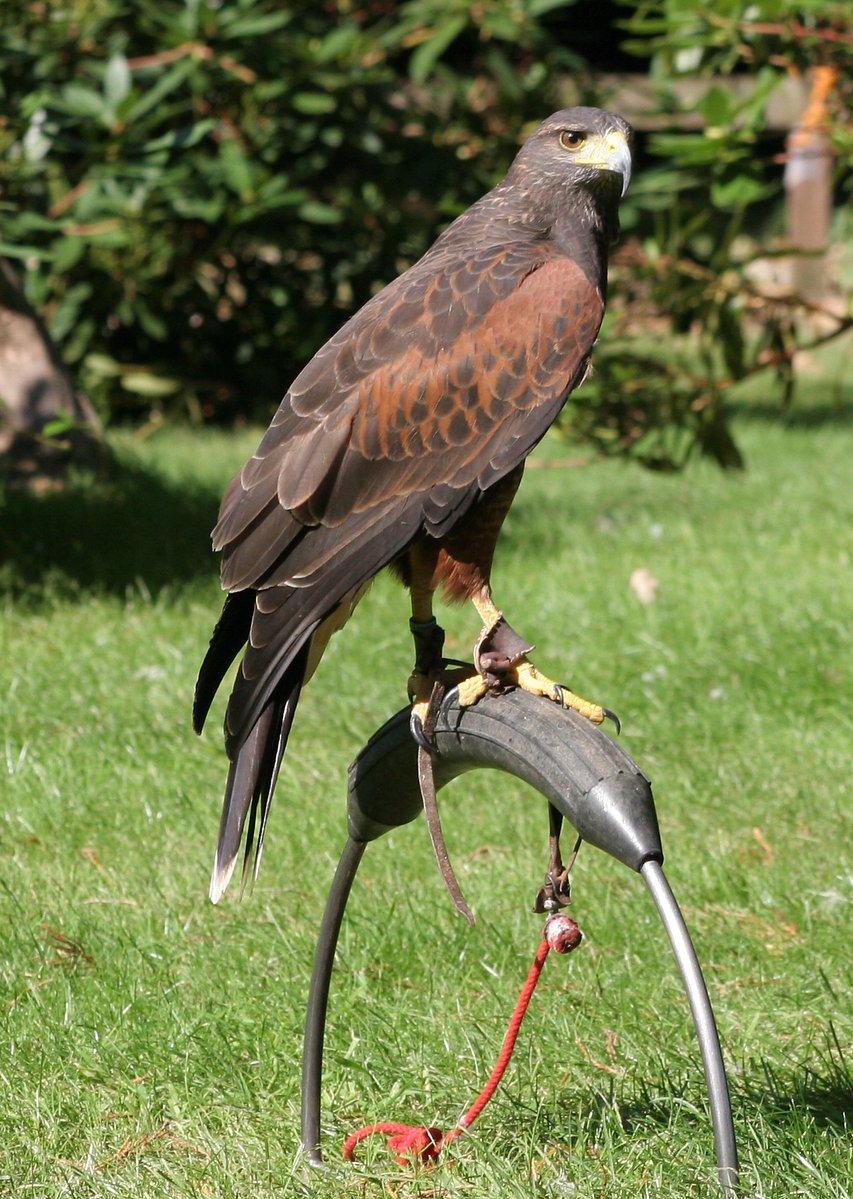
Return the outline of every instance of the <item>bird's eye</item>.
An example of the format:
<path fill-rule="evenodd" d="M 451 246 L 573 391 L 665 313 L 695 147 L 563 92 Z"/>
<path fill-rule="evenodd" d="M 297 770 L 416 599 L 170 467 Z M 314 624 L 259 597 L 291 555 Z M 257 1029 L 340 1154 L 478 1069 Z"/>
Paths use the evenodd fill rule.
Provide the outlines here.
<path fill-rule="evenodd" d="M 559 140 L 562 147 L 568 150 L 576 150 L 583 146 L 587 139 L 587 134 L 583 132 L 571 130 L 565 130 L 560 133 Z"/>

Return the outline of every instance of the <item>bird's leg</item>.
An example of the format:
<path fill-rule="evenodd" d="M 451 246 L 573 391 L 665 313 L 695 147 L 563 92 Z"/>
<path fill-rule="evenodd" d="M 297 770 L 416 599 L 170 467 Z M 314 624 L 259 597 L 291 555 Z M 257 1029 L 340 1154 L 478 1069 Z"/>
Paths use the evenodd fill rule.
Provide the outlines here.
<path fill-rule="evenodd" d="M 433 723 L 429 719 L 431 707 L 440 702 L 444 688 L 437 694 L 436 685 L 441 672 L 444 631 L 434 619 L 423 621 L 412 617 L 409 622 L 415 645 L 415 665 L 408 681 L 408 692 L 411 705 L 410 724 L 413 735 L 420 745 L 428 749 L 428 740 L 424 731 L 428 724 Z"/>
<path fill-rule="evenodd" d="M 526 655 L 534 648 L 515 632 L 494 604 L 489 586 L 485 585 L 471 598 L 483 622 L 483 629 L 475 646 L 474 661 L 478 674 L 459 684 L 459 704 L 464 707 L 475 703 L 489 691 L 496 693 L 517 687 L 576 710 L 597 725 L 610 716 L 618 726 L 618 719 L 609 710 L 578 695 L 544 675 L 531 663 Z"/>
<path fill-rule="evenodd" d="M 412 554 L 410 584 L 412 613 L 410 627 L 415 645 L 415 664 L 408 682 L 408 691 L 412 706 L 411 723 L 413 732 L 419 741 L 427 721 L 427 715 L 435 681 L 439 677 L 443 662 L 444 630 L 437 624 L 433 612 L 433 589 L 430 584 L 432 572 L 431 563 L 428 570 L 420 568 L 419 558 Z"/>
<path fill-rule="evenodd" d="M 434 695 L 434 684 L 439 680 L 445 689 L 455 685 L 461 675 L 468 676 L 474 668 L 464 663 L 452 661 L 452 669 L 448 670 L 448 663 L 443 656 L 444 630 L 438 625 L 433 612 L 433 598 L 436 590 L 437 566 L 440 550 L 438 543 L 417 542 L 409 548 L 406 561 L 405 580 L 410 590 L 411 610 L 410 628 L 415 642 L 415 665 L 408 681 L 408 693 L 412 703 L 411 728 L 416 740 L 426 748 L 429 742 L 423 735 L 431 700 Z"/>

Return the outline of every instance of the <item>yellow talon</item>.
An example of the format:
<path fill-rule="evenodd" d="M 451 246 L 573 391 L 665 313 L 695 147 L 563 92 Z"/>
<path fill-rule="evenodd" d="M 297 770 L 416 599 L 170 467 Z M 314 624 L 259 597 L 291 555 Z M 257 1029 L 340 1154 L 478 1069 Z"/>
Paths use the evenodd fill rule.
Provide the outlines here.
<path fill-rule="evenodd" d="M 502 686 L 516 687 L 575 710 L 595 724 L 601 724 L 609 713 L 600 705 L 589 701 L 550 679 L 539 671 L 526 657 L 522 657 L 508 670 L 506 676 L 501 681 Z M 458 686 L 458 704 L 462 708 L 474 705 L 488 692 L 489 687 L 482 675 L 476 674 L 461 681 Z"/>
<path fill-rule="evenodd" d="M 411 716 L 419 718 L 422 724 L 425 720 L 431 697 L 433 682 L 427 674 L 416 670 L 408 678 L 407 691 L 412 705 Z"/>
<path fill-rule="evenodd" d="M 475 704 L 488 692 L 488 686 L 482 675 L 476 673 L 459 682 L 457 690 L 459 707 L 464 708 Z"/>
<path fill-rule="evenodd" d="M 537 695 L 543 696 L 577 711 L 595 724 L 601 724 L 605 718 L 606 712 L 602 706 L 587 700 L 543 675 L 527 658 L 521 658 L 513 667 L 508 677 L 509 680 L 522 689 Z"/>

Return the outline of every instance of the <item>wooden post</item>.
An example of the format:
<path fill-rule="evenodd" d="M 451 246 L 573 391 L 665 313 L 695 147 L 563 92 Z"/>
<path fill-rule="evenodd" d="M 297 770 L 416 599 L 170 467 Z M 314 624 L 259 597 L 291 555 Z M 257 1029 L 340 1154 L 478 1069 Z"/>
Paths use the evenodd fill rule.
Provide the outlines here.
<path fill-rule="evenodd" d="M 784 180 L 787 196 L 787 233 L 792 246 L 804 254 L 792 258 L 792 287 L 797 294 L 808 300 L 820 300 L 826 292 L 826 250 L 828 245 L 832 210 L 832 149 L 825 130 L 828 96 L 837 79 L 837 69 L 821 65 L 813 70 L 809 103 L 800 122 L 788 135 Z"/>

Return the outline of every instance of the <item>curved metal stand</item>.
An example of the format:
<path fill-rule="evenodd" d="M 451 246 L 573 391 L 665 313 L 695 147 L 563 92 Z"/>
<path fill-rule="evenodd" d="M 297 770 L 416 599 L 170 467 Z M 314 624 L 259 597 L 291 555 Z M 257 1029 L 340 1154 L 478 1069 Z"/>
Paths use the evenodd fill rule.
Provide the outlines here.
<path fill-rule="evenodd" d="M 680 909 L 659 863 L 648 860 L 642 867 L 641 873 L 653 897 L 673 948 L 688 997 L 700 1046 L 709 1098 L 715 1142 L 719 1184 L 726 1190 L 735 1191 L 738 1181 L 738 1160 L 728 1086 L 717 1029 L 707 990 L 695 950 Z"/>
<path fill-rule="evenodd" d="M 351 887 L 367 843 L 349 837 L 341 857 L 329 893 L 316 948 L 308 1001 L 303 1049 L 301 1132 L 302 1144 L 311 1165 L 320 1166 L 323 1162 L 320 1146 L 320 1099 L 325 1027 L 330 983 L 338 937 Z"/>
<path fill-rule="evenodd" d="M 687 991 L 699 1039 L 709 1093 L 720 1183 L 726 1191 L 736 1188 L 738 1166 L 728 1089 L 717 1032 L 702 974 L 686 926 L 662 870 L 663 854 L 650 784 L 633 760 L 601 730 L 573 711 L 539 699 L 519 690 L 460 709 L 452 691 L 442 704 L 435 730 L 433 767 L 436 791 L 468 770 L 485 767 L 500 769 L 531 784 L 591 843 L 643 875 L 654 898 L 672 944 Z M 368 742 L 349 769 L 348 817 L 349 835 L 330 890 L 318 940 L 310 988 L 303 1055 L 302 1143 L 310 1164 L 323 1165 L 320 1147 L 320 1100 L 325 1019 L 336 944 L 350 890 L 367 843 L 415 819 L 422 810 L 415 743 L 410 734 L 408 707 L 389 720 Z"/>

